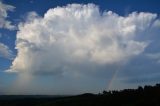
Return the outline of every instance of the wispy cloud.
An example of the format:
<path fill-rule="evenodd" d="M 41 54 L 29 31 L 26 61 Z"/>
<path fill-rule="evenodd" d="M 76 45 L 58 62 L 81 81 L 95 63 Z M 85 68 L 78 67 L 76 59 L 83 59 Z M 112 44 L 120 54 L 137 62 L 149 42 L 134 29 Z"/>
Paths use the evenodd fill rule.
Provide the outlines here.
<path fill-rule="evenodd" d="M 4 28 L 10 30 L 14 30 L 16 27 L 10 22 L 12 21 L 7 20 L 8 16 L 8 11 L 12 11 L 16 8 L 15 7 L 7 4 L 5 4 L 0 1 L 0 28 Z"/>
<path fill-rule="evenodd" d="M 12 60 L 13 59 L 13 55 L 11 50 L 10 50 L 8 46 L 2 43 L 0 43 L 0 57 L 1 57 Z"/>
<path fill-rule="evenodd" d="M 146 54 L 147 57 L 156 61 L 158 62 L 156 63 L 160 63 L 160 53 L 150 53 Z"/>

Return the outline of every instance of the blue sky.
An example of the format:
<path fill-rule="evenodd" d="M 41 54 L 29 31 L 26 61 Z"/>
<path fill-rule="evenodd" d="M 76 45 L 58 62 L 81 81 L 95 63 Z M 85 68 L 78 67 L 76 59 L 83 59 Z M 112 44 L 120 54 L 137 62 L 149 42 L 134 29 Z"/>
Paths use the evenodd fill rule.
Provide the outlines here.
<path fill-rule="evenodd" d="M 159 41 L 160 25 L 160 0 L 125 0 L 121 1 L 113 0 L 39 0 L 2 0 L 0 3 L 0 77 L 0 94 L 75 94 L 87 92 L 97 93 L 105 89 L 115 89 L 134 88 L 139 85 L 152 84 L 158 83 L 160 80 L 160 45 Z"/>

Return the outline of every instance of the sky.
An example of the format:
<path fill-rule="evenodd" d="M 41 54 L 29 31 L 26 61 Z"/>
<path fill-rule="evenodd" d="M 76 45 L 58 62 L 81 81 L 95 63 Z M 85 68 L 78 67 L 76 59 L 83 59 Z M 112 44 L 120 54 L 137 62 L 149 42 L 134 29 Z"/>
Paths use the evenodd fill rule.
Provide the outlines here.
<path fill-rule="evenodd" d="M 62 95 L 79 94 L 88 92 L 93 93 L 99 93 L 105 90 L 118 90 L 132 88 L 137 88 L 140 84 L 141 86 L 148 85 L 153 85 L 160 82 L 160 4 L 160 0 L 89 0 L 0 0 L 0 95 L 47 95 Z"/>

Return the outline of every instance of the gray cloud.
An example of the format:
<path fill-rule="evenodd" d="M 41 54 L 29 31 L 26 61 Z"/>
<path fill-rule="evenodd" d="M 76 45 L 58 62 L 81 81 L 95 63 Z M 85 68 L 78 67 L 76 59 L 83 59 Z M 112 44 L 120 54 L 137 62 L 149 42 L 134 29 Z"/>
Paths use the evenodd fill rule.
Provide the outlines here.
<path fill-rule="evenodd" d="M 136 83 L 134 84 L 140 83 L 138 84 L 145 83 L 150 83 L 155 82 L 153 83 L 158 82 L 159 82 L 160 78 L 160 74 L 158 73 L 159 74 L 155 73 L 157 74 L 148 74 L 150 75 L 146 74 L 148 75 L 143 75 L 135 77 L 135 76 L 130 78 L 124 81 L 126 81 L 126 82 L 131 84 Z"/>
<path fill-rule="evenodd" d="M 7 46 L 2 43 L 0 43 L 0 57 L 2 57 L 8 59 L 13 59 L 13 56 L 12 51 L 7 47 L 9 46 Z"/>
<path fill-rule="evenodd" d="M 156 63 L 160 63 L 160 53 L 150 53 L 145 55 L 147 56 L 147 57 L 156 61 L 158 62 Z"/>

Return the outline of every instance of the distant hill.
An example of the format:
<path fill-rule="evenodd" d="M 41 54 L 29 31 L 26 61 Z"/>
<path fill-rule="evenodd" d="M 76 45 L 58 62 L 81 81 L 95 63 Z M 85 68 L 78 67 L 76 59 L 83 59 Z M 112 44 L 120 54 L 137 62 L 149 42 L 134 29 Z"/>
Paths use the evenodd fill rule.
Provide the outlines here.
<path fill-rule="evenodd" d="M 61 97 L 63 96 L 45 96 L 41 95 L 41 96 L 38 95 L 34 96 L 30 95 L 24 96 L 0 96 L 0 106 L 160 106 L 160 84 L 156 84 L 155 86 L 151 86 L 139 87 L 136 89 L 126 89 L 119 91 L 104 91 L 100 94 L 96 94 L 86 93 L 81 95 L 73 96 Z"/>

